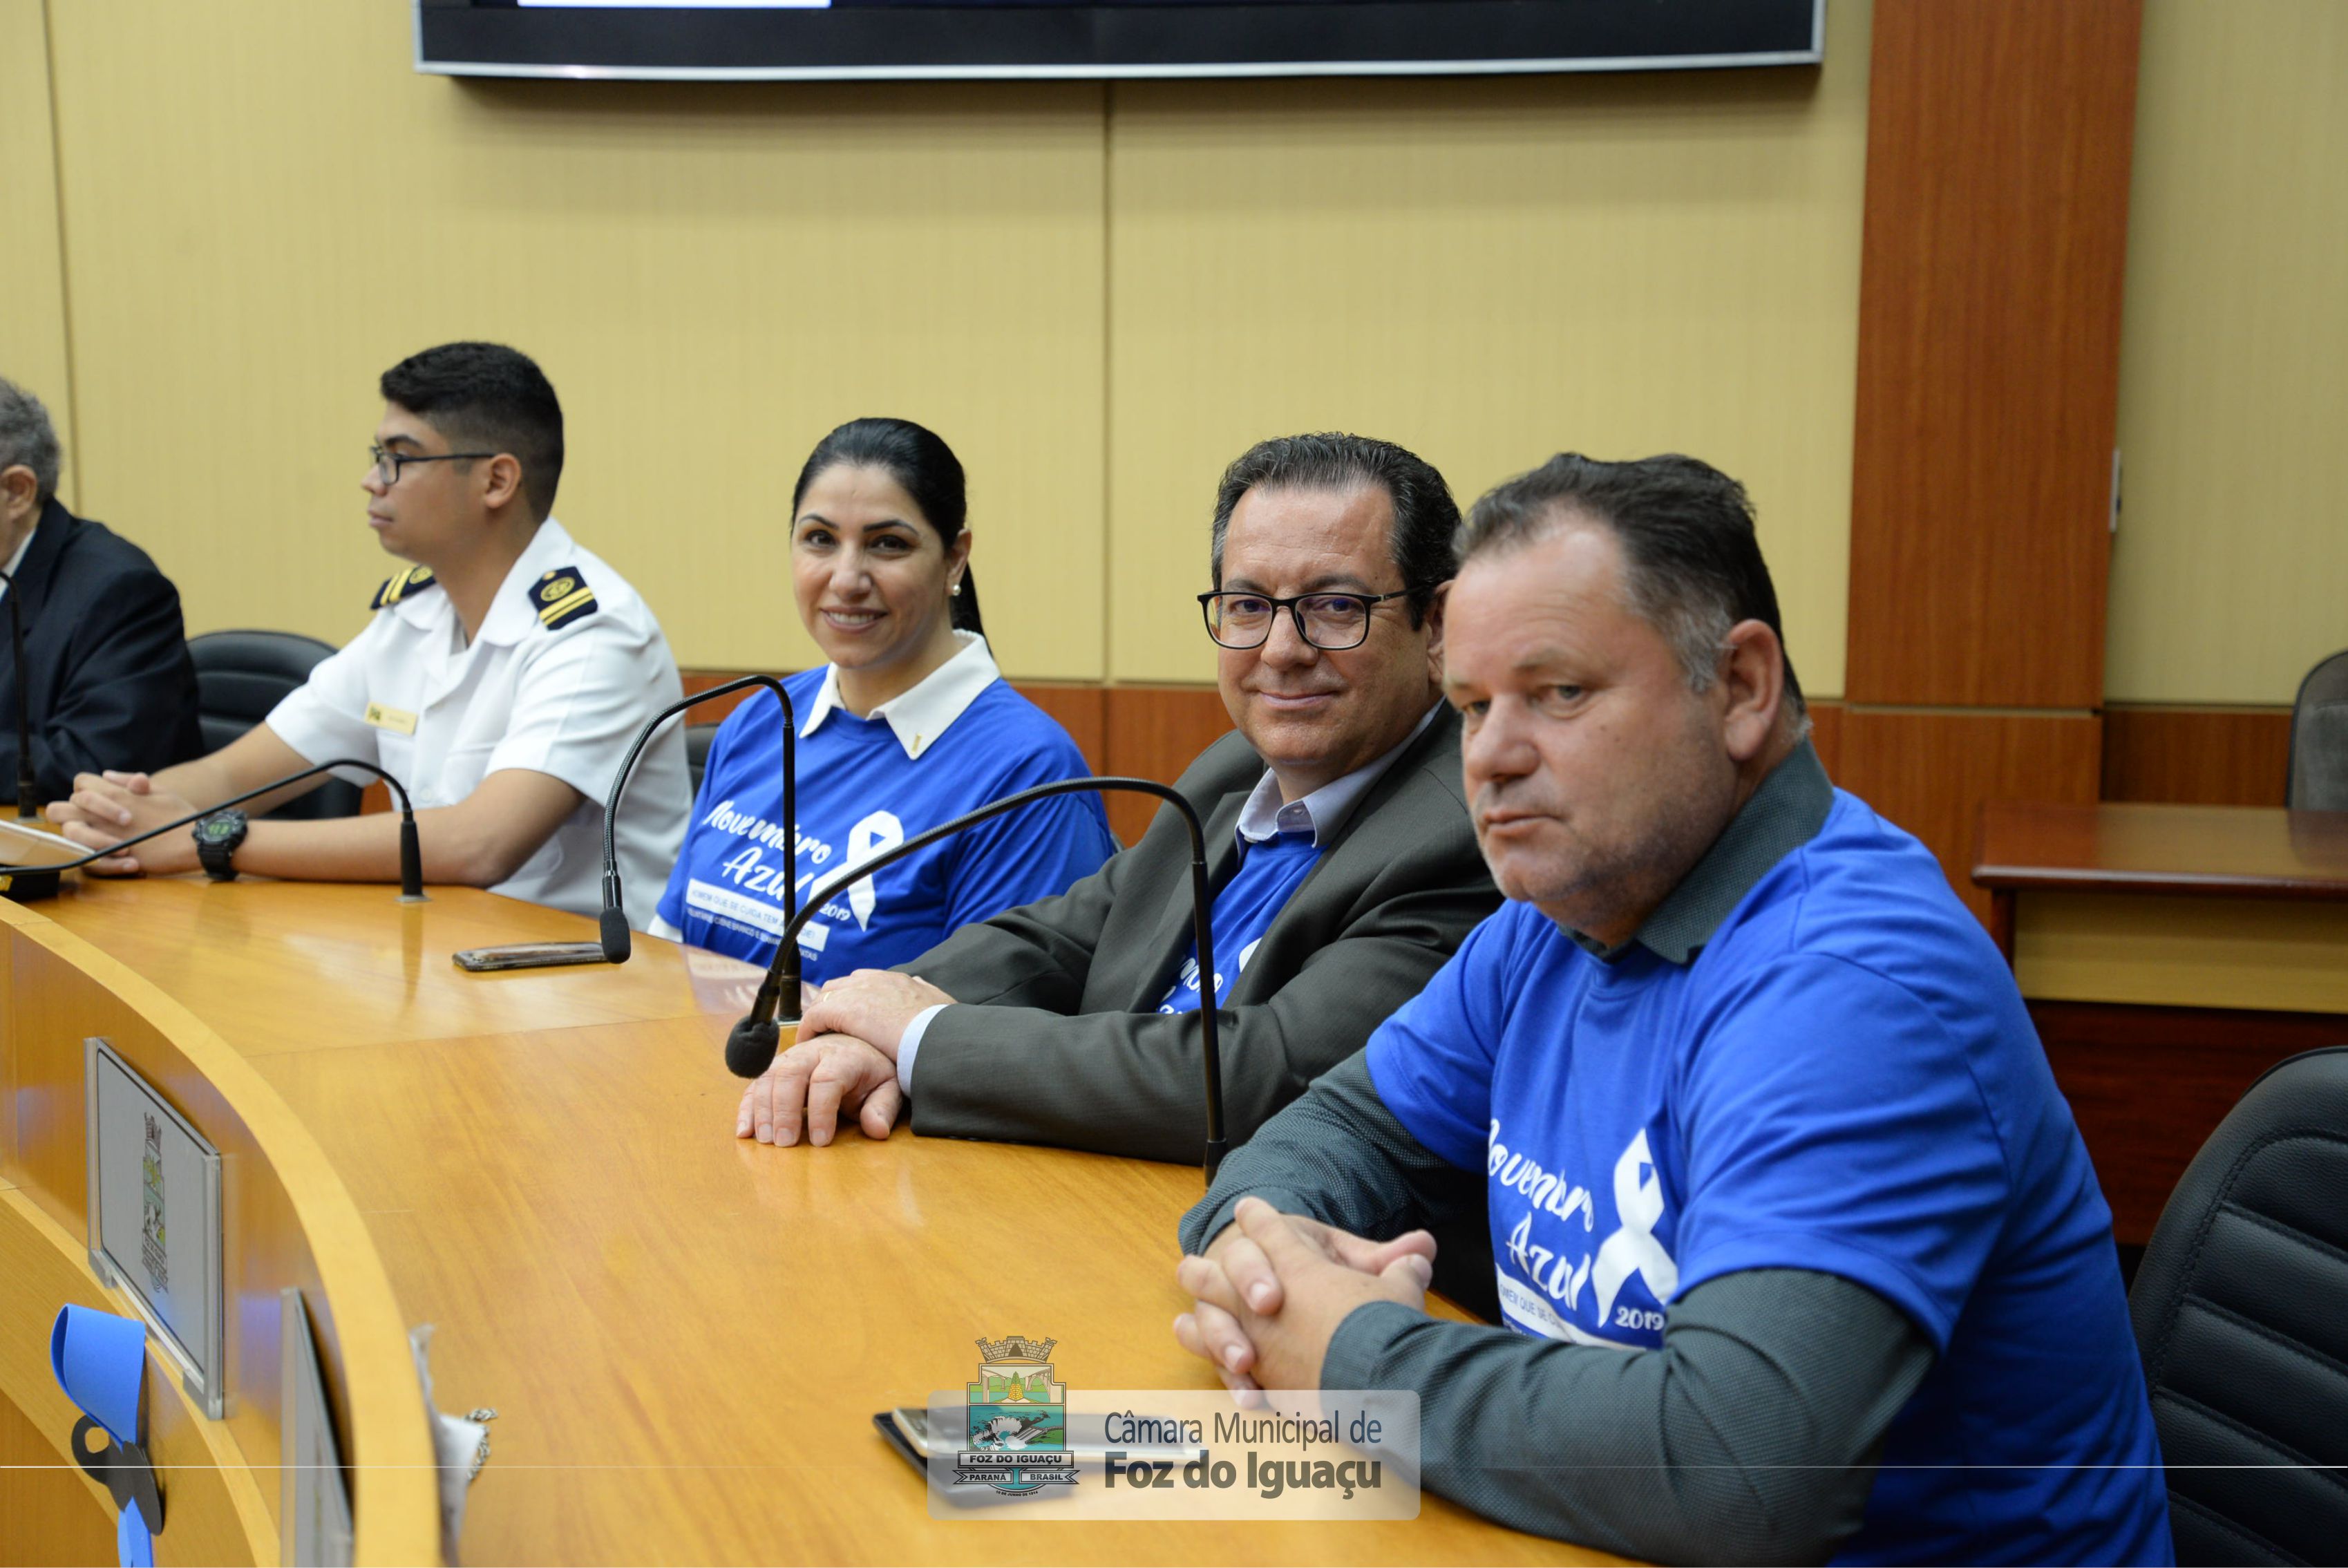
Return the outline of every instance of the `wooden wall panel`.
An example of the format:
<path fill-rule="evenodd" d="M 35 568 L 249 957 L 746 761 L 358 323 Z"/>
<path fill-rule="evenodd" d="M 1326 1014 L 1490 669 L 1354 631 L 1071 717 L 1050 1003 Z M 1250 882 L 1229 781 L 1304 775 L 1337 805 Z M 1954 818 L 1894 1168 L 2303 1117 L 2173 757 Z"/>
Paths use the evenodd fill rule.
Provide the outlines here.
<path fill-rule="evenodd" d="M 2114 1215 L 2114 1233 L 2122 1243 L 2143 1244 L 2162 1208 L 2191 1158 L 2245 1090 L 2267 1067 L 2300 1051 L 2348 1042 L 2348 1018 L 2304 1014 L 2115 1006 L 2087 1003 L 2033 1002 L 2030 1009 L 2056 1078 L 2071 1105 Z"/>
<path fill-rule="evenodd" d="M 1013 683 L 1016 690 L 1060 724 L 1068 733 L 1085 757 L 1087 767 L 1097 773 L 1107 771 L 1105 762 L 1107 755 L 1107 692 L 1097 685 L 1021 682 Z"/>
<path fill-rule="evenodd" d="M 1938 856 L 1954 888 L 1986 924 L 1990 910 L 1989 895 L 1970 882 L 1980 805 L 1996 798 L 2091 804 L 2097 797 L 2101 722 L 2093 716 L 2049 716 L 1874 710 L 1853 706 L 1843 710 L 1838 783 L 1864 799 L 1885 817 L 1916 835 Z"/>
<path fill-rule="evenodd" d="M 1840 775 L 1843 708 L 1841 703 L 1812 700 L 1807 705 L 1812 726 L 1812 744 L 1830 779 L 1839 782 Z"/>
<path fill-rule="evenodd" d="M 767 673 L 785 677 L 792 671 L 753 672 L 749 671 L 685 669 L 680 672 L 684 694 L 692 696 L 749 673 Z M 689 710 L 683 719 L 685 724 L 693 725 L 720 722 L 758 688 L 752 688 Z"/>
<path fill-rule="evenodd" d="M 1220 694 L 1214 687 L 1156 686 L 1117 686 L 1107 688 L 1106 762 L 1110 772 L 1171 783 L 1206 747 L 1233 727 Z M 1108 809 L 1112 829 L 1121 842 L 1131 844 L 1142 835 L 1159 805 L 1146 797 L 1126 794 L 1110 798 Z"/>
<path fill-rule="evenodd" d="M 2106 800 L 2279 807 L 2285 801 L 2291 712 L 2287 708 L 2113 707 L 2106 709 L 2101 798 Z"/>
<path fill-rule="evenodd" d="M 1847 696 L 1854 703 L 2092 708 L 2101 702 L 2110 488 L 2140 5 L 2135 0 L 1885 0 L 1876 8 L 1859 315 Z"/>

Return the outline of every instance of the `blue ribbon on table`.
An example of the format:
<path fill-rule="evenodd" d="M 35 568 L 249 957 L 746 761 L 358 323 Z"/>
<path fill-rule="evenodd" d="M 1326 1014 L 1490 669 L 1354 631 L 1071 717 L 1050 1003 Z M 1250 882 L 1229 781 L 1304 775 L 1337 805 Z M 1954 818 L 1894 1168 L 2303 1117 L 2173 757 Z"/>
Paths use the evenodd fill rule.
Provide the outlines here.
<path fill-rule="evenodd" d="M 139 1320 L 70 1304 L 62 1308 L 51 1330 L 50 1356 L 53 1371 L 67 1398 L 84 1413 L 74 1428 L 70 1445 L 83 1470 L 106 1488 L 120 1511 L 118 1526 L 118 1552 L 123 1568 L 154 1568 L 152 1538 L 163 1529 L 162 1505 L 150 1460 L 138 1439 L 144 1377 L 146 1328 Z M 93 1432 L 106 1441 L 93 1449 L 85 1439 Z"/>

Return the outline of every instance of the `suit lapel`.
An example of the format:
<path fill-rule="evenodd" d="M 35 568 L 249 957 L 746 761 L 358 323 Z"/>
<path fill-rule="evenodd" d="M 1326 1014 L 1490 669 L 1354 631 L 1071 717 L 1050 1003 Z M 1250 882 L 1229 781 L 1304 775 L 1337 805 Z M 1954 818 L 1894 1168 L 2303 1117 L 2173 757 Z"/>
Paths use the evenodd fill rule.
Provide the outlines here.
<path fill-rule="evenodd" d="M 1349 849 L 1355 838 L 1355 830 L 1390 804 L 1414 779 L 1434 747 L 1439 747 L 1457 726 L 1457 716 L 1447 711 L 1440 714 L 1385 771 L 1341 825 L 1336 835 L 1274 917 L 1263 936 L 1264 946 L 1276 947 L 1283 934 L 1283 925 L 1309 914 L 1314 886 L 1325 873 L 1344 876 L 1344 871 L 1332 872 L 1333 865 L 1350 864 Z M 1232 985 L 1229 1006 L 1257 999 L 1242 994 L 1248 980 L 1243 971 Z M 1388 852 L 1376 844 L 1361 852 L 1374 854 Z"/>
<path fill-rule="evenodd" d="M 46 603 L 57 562 L 78 521 L 53 498 L 45 504 L 30 544 L 15 577 L 15 592 L 23 594 L 21 606 L 29 634 L 33 622 Z"/>

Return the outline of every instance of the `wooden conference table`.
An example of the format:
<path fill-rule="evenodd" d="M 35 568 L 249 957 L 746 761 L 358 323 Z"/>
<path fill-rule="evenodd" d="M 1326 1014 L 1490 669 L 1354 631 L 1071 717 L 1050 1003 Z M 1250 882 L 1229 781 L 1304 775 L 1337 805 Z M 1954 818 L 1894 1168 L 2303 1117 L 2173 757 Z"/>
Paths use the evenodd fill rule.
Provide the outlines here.
<path fill-rule="evenodd" d="M 720 1057 L 753 970 L 644 938 L 629 965 L 473 975 L 452 967 L 453 950 L 520 940 L 592 938 L 591 922 L 465 889 L 403 907 L 386 888 L 170 880 L 73 883 L 49 903 L 0 906 L 0 1465 L 46 1440 L 58 1465 L 73 1415 L 46 1370 L 46 1325 L 63 1299 L 110 1306 L 84 1254 L 82 1038 L 102 1034 L 225 1153 L 230 1398 L 225 1421 L 203 1421 L 159 1361 L 149 1367 L 149 1425 L 169 1497 L 159 1562 L 276 1562 L 279 1289 L 300 1285 L 314 1319 L 353 1491 L 359 1562 L 438 1562 L 430 1443 L 405 1335 L 432 1322 L 431 1368 L 443 1410 L 493 1407 L 492 1455 L 471 1491 L 460 1549 L 473 1562 L 964 1562 L 1006 1555 L 1094 1562 L 1591 1562 L 1614 1560 L 1491 1526 L 1429 1494 L 1416 1522 L 1378 1524 L 1181 1522 L 1001 1526 L 930 1518 L 921 1480 L 873 1432 L 871 1413 L 971 1377 L 979 1336 L 1056 1337 L 1058 1374 L 1074 1388 L 1199 1389 L 1212 1380 L 1172 1342 L 1174 1221 L 1200 1190 L 1196 1171 L 1060 1151 L 913 1138 L 778 1150 L 730 1136 L 739 1088 Z M 111 1548 L 104 1493 L 72 1470 L 5 1471 L 12 1532 Z"/>
<path fill-rule="evenodd" d="M 2142 1244 L 2191 1155 L 2262 1069 L 2298 1050 L 2348 1042 L 2348 813 L 2129 803 L 2072 805 L 1993 802 L 1982 808 L 1972 880 L 1993 893 L 1993 932 L 2009 958 L 2097 1166 L 2122 1242 Z"/>

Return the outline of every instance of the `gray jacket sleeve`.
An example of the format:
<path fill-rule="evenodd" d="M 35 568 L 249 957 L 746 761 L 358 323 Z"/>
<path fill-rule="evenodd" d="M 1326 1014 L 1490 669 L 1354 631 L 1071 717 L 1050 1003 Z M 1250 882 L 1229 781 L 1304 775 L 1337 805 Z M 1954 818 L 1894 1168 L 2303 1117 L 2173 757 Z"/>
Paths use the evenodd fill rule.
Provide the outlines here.
<path fill-rule="evenodd" d="M 1659 1562 L 1794 1562 L 1824 1560 L 1860 1523 L 1885 1431 L 1934 1363 L 1928 1337 L 1889 1301 L 1840 1276 L 1791 1269 L 1733 1274 L 1701 1284 L 1669 1305 L 1662 1347 L 1634 1352 L 1537 1339 L 1489 1326 L 1439 1322 L 1393 1303 L 1362 1306 L 1343 1322 L 1323 1361 L 1323 1387 L 1416 1389 L 1421 1396 L 1423 1480 L 1430 1489 L 1509 1526 Z M 1363 1057 L 1334 1072 L 1228 1161 L 1213 1191 L 1182 1222 L 1185 1249 L 1200 1251 L 1248 1192 L 1361 1233 L 1385 1236 L 1437 1218 L 1458 1191 L 1378 1100 Z"/>
<path fill-rule="evenodd" d="M 1424 1146 L 1394 1117 L 1377 1095 L 1365 1052 L 1356 1052 L 1316 1080 L 1305 1095 L 1267 1123 L 1249 1143 L 1231 1152 L 1209 1194 L 1182 1218 L 1179 1234 L 1186 1253 L 1200 1253 L 1230 1221 L 1231 1210 L 1243 1196 L 1260 1196 L 1284 1212 L 1303 1213 L 1349 1232 L 1384 1239 L 1412 1229 L 1436 1226 L 1471 1210 L 1480 1214 L 1485 1198 L 1482 1174 L 1460 1171 Z"/>
<path fill-rule="evenodd" d="M 921 1135 L 1008 1139 L 1179 1162 L 1198 1161 L 1205 1138 L 1203 1036 L 1200 1015 L 1158 1013 L 1155 995 L 1124 995 L 1104 1008 L 1098 967 L 1117 963 L 1135 974 L 1162 959 L 1168 979 L 1188 937 L 1187 922 L 1161 954 L 1126 940 L 1136 911 L 1189 910 L 1188 853 L 1144 858 L 1129 851 L 1063 894 L 963 928 L 931 954 L 907 965 L 965 1004 L 938 1013 L 925 1029 L 911 1081 L 911 1124 Z M 1303 934 L 1275 960 L 1270 938 L 1251 968 L 1251 979 L 1288 972 L 1267 995 L 1260 985 L 1234 985 L 1235 1003 L 1217 1010 L 1226 1136 L 1240 1144 L 1334 1065 L 1359 1050 L 1377 1024 L 1420 990 L 1498 900 L 1456 797 L 1443 796 L 1439 821 L 1417 831 L 1409 819 L 1381 824 L 1375 857 L 1359 854 L 1366 841 L 1349 840 L 1349 880 L 1315 878 L 1296 894 L 1292 912 Z M 1171 864 L 1179 868 L 1160 886 L 1143 885 L 1142 877 Z"/>

